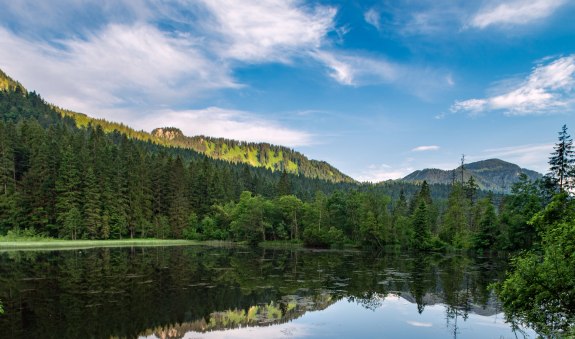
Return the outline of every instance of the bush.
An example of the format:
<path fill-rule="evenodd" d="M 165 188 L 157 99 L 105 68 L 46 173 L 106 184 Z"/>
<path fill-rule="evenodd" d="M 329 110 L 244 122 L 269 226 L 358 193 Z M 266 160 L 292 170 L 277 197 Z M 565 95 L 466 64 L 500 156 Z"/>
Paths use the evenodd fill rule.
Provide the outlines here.
<path fill-rule="evenodd" d="M 304 247 L 321 248 L 342 247 L 346 239 L 342 231 L 334 227 L 330 227 L 327 232 L 315 228 L 315 227 L 305 228 L 303 235 Z"/>

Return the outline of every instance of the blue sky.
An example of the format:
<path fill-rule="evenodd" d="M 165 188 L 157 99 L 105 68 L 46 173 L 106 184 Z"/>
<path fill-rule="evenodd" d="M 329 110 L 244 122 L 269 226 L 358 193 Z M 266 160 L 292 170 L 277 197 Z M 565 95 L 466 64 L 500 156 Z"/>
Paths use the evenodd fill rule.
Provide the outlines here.
<path fill-rule="evenodd" d="M 496 157 L 545 173 L 547 160 L 562 124 L 567 124 L 575 135 L 575 2 L 567 0 L 387 1 L 207 0 L 54 0 L 50 1 L 0 0 L 0 68 L 56 105 L 148 130 L 164 126 L 178 126 L 188 135 L 200 134 L 251 141 L 263 141 L 291 147 L 314 159 L 325 160 L 358 180 L 373 181 L 399 178 L 418 168 L 432 167 L 447 169 L 456 167 L 463 153 L 468 162 Z"/>

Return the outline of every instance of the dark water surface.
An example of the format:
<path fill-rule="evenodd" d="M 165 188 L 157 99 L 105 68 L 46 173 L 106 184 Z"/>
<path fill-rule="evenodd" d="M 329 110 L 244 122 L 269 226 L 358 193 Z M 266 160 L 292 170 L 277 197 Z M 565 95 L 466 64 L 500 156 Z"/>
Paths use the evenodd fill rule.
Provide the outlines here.
<path fill-rule="evenodd" d="M 495 297 L 486 289 L 489 284 L 502 278 L 506 267 L 504 261 L 491 258 L 473 258 L 461 255 L 378 255 L 356 252 L 333 252 L 207 248 L 209 247 L 145 247 L 92 249 L 88 250 L 0 252 L 0 297 L 6 313 L 0 317 L 0 338 L 325 338 L 508 338 L 523 337 L 523 333 L 513 332 L 505 321 Z M 530 337 L 536 337 L 532 331 L 526 331 Z"/>

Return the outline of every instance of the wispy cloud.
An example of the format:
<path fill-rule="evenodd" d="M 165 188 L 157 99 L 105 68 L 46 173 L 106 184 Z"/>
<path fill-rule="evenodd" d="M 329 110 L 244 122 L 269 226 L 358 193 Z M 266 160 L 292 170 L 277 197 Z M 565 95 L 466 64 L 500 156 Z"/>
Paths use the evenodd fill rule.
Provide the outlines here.
<path fill-rule="evenodd" d="M 417 327 L 431 327 L 434 325 L 430 322 L 426 322 L 410 321 L 406 321 L 407 324 Z"/>
<path fill-rule="evenodd" d="M 312 135 L 282 126 L 280 122 L 267 120 L 248 112 L 219 110 L 215 108 L 193 111 L 180 111 L 178 107 L 191 106 L 223 89 L 235 89 L 245 87 L 234 77 L 234 70 L 241 65 L 277 62 L 289 64 L 300 57 L 310 58 L 310 52 L 321 49 L 327 34 L 334 28 L 334 19 L 337 9 L 326 6 L 310 6 L 299 0 L 277 1 L 273 0 L 247 1 L 216 0 L 192 2 L 184 1 L 159 3 L 145 0 L 91 1 L 61 0 L 47 7 L 28 0 L 10 3 L 0 15 L 2 19 L 10 20 L 11 25 L 0 25 L 0 58 L 2 69 L 31 89 L 39 91 L 49 101 L 67 108 L 137 125 L 154 120 L 154 128 L 172 123 L 184 129 L 201 121 L 203 127 L 187 131 L 191 134 L 205 134 L 252 141 L 264 141 L 292 146 L 311 144 Z M 151 116 L 160 110 L 164 112 L 165 123 Z"/>
<path fill-rule="evenodd" d="M 376 28 L 378 30 L 382 29 L 381 28 L 380 19 L 380 14 L 376 9 L 372 8 L 370 9 L 364 13 L 364 20 L 369 24 Z"/>
<path fill-rule="evenodd" d="M 476 13 L 470 20 L 469 26 L 476 28 L 483 29 L 490 26 L 505 25 L 524 25 L 539 20 L 543 19 L 551 15 L 559 8 L 567 2 L 566 0 L 514 0 L 502 2 L 501 1 L 491 2 Z"/>
<path fill-rule="evenodd" d="M 122 25 L 112 25 L 84 39 L 72 39 L 60 41 L 60 47 L 55 47 L 48 43 L 35 42 L 20 38 L 0 27 L 0 58 L 3 68 L 10 74 L 15 74 L 24 85 L 34 83 L 34 89 L 53 102 L 71 109 L 83 111 L 103 110 L 114 107 L 123 107 L 162 106 L 177 100 L 196 98 L 207 90 L 240 87 L 231 77 L 225 64 L 216 63 L 202 53 L 192 37 L 183 38 L 166 34 L 149 25 L 126 26 Z"/>
<path fill-rule="evenodd" d="M 155 112 L 134 123 L 135 127 L 150 131 L 155 128 L 160 127 L 172 126 L 180 129 L 187 135 L 202 135 L 227 138 L 252 142 L 266 142 L 290 147 L 305 146 L 313 143 L 313 137 L 310 133 L 286 127 L 277 122 L 249 112 L 225 109 L 217 107 L 209 107 L 204 109 L 179 111 L 173 110 L 164 110 Z"/>
<path fill-rule="evenodd" d="M 453 81 L 450 75 L 440 70 L 423 67 L 416 65 L 410 65 L 389 61 L 383 57 L 377 56 L 364 55 L 321 50 L 313 52 L 312 56 L 317 60 L 324 64 L 329 71 L 329 76 L 342 85 L 353 86 L 362 86 L 382 84 L 391 84 L 423 99 L 427 99 L 433 96 L 432 94 L 453 86 Z"/>
<path fill-rule="evenodd" d="M 318 60 L 324 64 L 330 69 L 329 75 L 335 80 L 339 83 L 345 85 L 355 85 L 358 71 L 354 69 L 352 65 L 345 62 L 337 58 L 334 54 L 326 52 L 317 51 L 311 54 Z"/>
<path fill-rule="evenodd" d="M 289 62 L 293 56 L 320 48 L 327 33 L 334 28 L 334 18 L 337 12 L 335 8 L 323 6 L 317 6 L 311 9 L 304 7 L 300 1 L 295 0 L 281 1 L 271 0 L 249 1 L 219 0 L 207 0 L 202 2 L 209 10 L 211 16 L 206 19 L 203 25 L 207 30 L 219 34 L 215 37 L 218 54 L 224 57 L 250 62 L 267 62 L 272 61 Z"/>
<path fill-rule="evenodd" d="M 451 107 L 451 112 L 467 112 L 473 115 L 492 110 L 502 110 L 509 115 L 528 115 L 564 112 L 571 108 L 575 100 L 575 54 L 554 60 L 547 64 L 538 64 L 527 78 L 518 85 L 505 89 L 498 89 L 501 93 L 484 98 L 456 101 Z"/>
<path fill-rule="evenodd" d="M 467 2 L 445 1 L 419 1 L 415 2 L 407 0 L 408 1 L 395 1 L 386 3 L 382 8 L 382 14 L 387 20 L 380 22 L 382 30 L 398 33 L 405 36 L 433 36 L 435 40 L 444 36 L 448 36 L 456 32 L 461 26 L 468 12 L 466 6 Z M 404 10 L 407 6 L 411 10 Z"/>
<path fill-rule="evenodd" d="M 423 145 L 425 146 L 420 146 L 416 147 L 411 150 L 413 152 L 430 151 L 435 151 L 440 149 L 440 146 L 434 145 L 426 145 L 428 146 Z"/>

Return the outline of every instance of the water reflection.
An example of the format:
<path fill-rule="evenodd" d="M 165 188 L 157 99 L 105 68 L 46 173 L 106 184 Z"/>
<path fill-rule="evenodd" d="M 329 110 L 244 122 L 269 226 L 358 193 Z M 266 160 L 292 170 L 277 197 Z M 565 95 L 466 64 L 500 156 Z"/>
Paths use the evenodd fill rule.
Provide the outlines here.
<path fill-rule="evenodd" d="M 194 247 L 145 248 L 144 247 L 44 252 L 8 252 L 0 254 L 0 296 L 6 312 L 0 319 L 0 337 L 21 338 L 73 338 L 146 337 L 153 338 L 242 337 L 322 337 L 355 335 L 365 337 L 471 337 L 475 334 L 491 333 L 496 338 L 513 335 L 499 313 L 497 301 L 487 290 L 488 284 L 502 278 L 505 266 L 504 261 L 491 258 L 472 258 L 460 255 L 390 255 L 374 257 L 365 253 L 229 249 Z"/>

